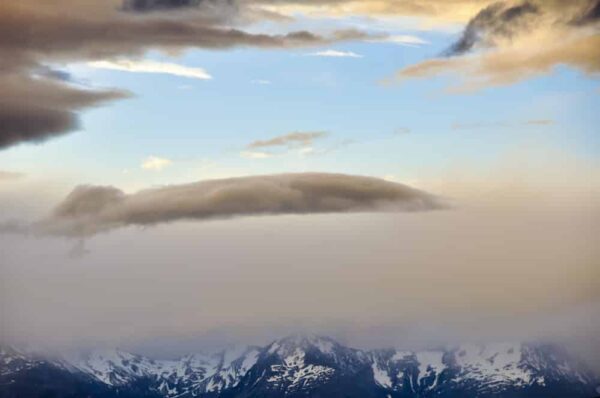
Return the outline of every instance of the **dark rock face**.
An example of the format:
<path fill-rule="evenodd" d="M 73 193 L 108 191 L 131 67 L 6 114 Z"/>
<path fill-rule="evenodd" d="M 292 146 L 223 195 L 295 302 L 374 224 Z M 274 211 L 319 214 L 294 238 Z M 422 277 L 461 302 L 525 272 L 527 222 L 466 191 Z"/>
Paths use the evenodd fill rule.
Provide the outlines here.
<path fill-rule="evenodd" d="M 190 355 L 177 360 L 156 360 L 116 350 L 91 353 L 83 357 L 50 359 L 23 353 L 7 347 L 0 349 L 0 398 L 87 398 L 173 398 L 266 398 L 295 397 L 394 398 L 461 398 L 468 397 L 491 398 L 590 398 L 597 395 L 598 379 L 558 347 L 549 345 L 513 344 L 463 345 L 451 348 L 417 352 L 401 351 L 394 349 L 366 351 L 346 347 L 329 338 L 310 336 L 291 336 L 276 341 L 265 347 L 247 347 L 206 355 Z"/>

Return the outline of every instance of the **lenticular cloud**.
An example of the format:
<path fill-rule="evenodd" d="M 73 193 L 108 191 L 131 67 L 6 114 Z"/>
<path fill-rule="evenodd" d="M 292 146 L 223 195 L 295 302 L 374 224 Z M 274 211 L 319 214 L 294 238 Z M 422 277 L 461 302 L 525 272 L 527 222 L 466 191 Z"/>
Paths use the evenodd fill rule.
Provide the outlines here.
<path fill-rule="evenodd" d="M 126 226 L 148 226 L 180 220 L 201 220 L 259 215 L 334 213 L 359 212 L 375 212 L 426 211 L 443 207 L 437 198 L 425 192 L 400 184 L 370 177 L 320 173 L 302 173 L 258 176 L 213 180 L 146 190 L 131 194 L 127 194 L 116 188 L 108 186 L 78 186 L 57 206 L 49 217 L 33 225 L 34 232 L 42 234 L 68 236 L 88 236 Z"/>

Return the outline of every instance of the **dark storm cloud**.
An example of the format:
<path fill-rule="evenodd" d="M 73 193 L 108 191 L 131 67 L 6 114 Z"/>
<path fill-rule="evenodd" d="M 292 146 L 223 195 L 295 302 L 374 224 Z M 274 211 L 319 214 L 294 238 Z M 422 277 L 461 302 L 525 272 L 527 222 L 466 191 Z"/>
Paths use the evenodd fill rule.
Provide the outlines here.
<path fill-rule="evenodd" d="M 268 34 L 250 33 L 230 27 L 225 16 L 237 12 L 237 7 L 231 7 L 231 2 L 201 1 L 135 1 L 124 4 L 141 11 L 156 8 L 171 8 L 198 5 L 198 13 L 173 16 L 169 13 L 157 13 L 145 18 L 123 11 L 121 6 L 110 1 L 88 1 L 75 3 L 65 0 L 42 2 L 27 0 L 19 2 L 4 2 L 0 5 L 0 82 L 3 89 L 0 93 L 0 149 L 24 142 L 37 142 L 78 129 L 77 111 L 122 97 L 126 94 L 115 90 L 102 92 L 86 90 L 59 82 L 68 76 L 52 73 L 43 73 L 46 63 L 80 61 L 125 56 L 139 56 L 149 49 L 164 49 L 202 48 L 223 49 L 239 46 L 248 46 L 266 48 L 281 48 L 317 45 L 346 40 L 360 40 L 371 36 L 356 30 L 340 30 L 324 36 L 305 31 L 299 31 L 282 34 Z M 19 96 L 6 89 L 6 82 L 20 80 Z M 39 91 L 45 91 L 41 98 L 36 96 Z"/>
<path fill-rule="evenodd" d="M 168 10 L 195 7 L 206 1 L 198 0 L 125 0 L 123 4 L 123 10 L 142 12 L 160 10 Z M 212 2 L 217 2 L 213 0 Z"/>
<path fill-rule="evenodd" d="M 596 23 L 600 20 L 600 0 L 592 0 L 580 15 L 573 19 L 572 23 L 575 25 L 587 25 L 591 24 Z"/>
<path fill-rule="evenodd" d="M 100 104 L 107 101 L 126 97 L 127 93 L 114 90 L 99 91 L 82 89 L 49 79 L 32 77 L 15 74 L 0 76 L 0 85 L 2 89 L 0 96 L 0 150 L 24 142 L 40 142 L 53 137 L 61 135 L 78 128 L 79 124 L 76 110 Z"/>
<path fill-rule="evenodd" d="M 527 24 L 531 22 L 527 17 L 538 14 L 540 9 L 532 3 L 528 1 L 517 5 L 510 6 L 503 2 L 495 3 L 481 10 L 474 18 L 470 20 L 459 39 L 446 51 L 446 55 L 450 56 L 463 54 L 471 50 L 478 44 L 491 45 L 495 39 L 500 37 L 509 38 L 513 36 L 515 32 L 520 31 L 525 28 Z"/>
<path fill-rule="evenodd" d="M 33 225 L 31 231 L 41 234 L 83 237 L 125 226 L 148 226 L 181 220 L 202 220 L 257 215 L 331 213 L 378 211 L 421 211 L 437 209 L 443 207 L 438 199 L 429 194 L 403 185 L 375 178 L 340 174 L 304 173 L 245 177 L 206 181 L 191 184 L 170 186 L 127 194 L 114 187 L 92 186 L 79 186 L 60 203 L 49 217 Z"/>

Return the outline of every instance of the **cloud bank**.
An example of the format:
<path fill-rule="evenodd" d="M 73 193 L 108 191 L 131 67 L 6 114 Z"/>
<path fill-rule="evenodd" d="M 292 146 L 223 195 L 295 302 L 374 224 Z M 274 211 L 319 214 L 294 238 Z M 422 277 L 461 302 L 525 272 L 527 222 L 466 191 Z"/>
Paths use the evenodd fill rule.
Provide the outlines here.
<path fill-rule="evenodd" d="M 0 181 L 5 180 L 12 180 L 19 179 L 24 177 L 23 173 L 8 171 L 0 170 Z"/>
<path fill-rule="evenodd" d="M 183 185 L 175 185 L 128 194 L 116 188 L 108 186 L 78 186 L 58 205 L 50 216 L 32 226 L 34 233 L 64 236 L 83 237 L 125 226 L 148 226 L 181 220 L 203 220 L 241 216 L 283 214 L 341 213 L 349 212 L 408 211 L 422 211 L 438 209 L 443 207 L 440 201 L 430 194 L 399 184 L 375 178 L 340 174 L 302 173 L 246 177 L 206 181 Z"/>

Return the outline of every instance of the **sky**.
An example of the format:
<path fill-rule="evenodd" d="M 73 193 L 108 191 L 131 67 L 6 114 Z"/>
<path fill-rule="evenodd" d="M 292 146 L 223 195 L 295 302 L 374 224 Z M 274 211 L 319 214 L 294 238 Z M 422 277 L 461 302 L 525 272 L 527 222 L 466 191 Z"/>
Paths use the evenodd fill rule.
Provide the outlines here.
<path fill-rule="evenodd" d="M 598 1 L 376 0 L 197 0 L 26 1 L 0 5 L 0 207 L 0 308 L 2 337 L 58 347 L 127 346 L 145 350 L 193 348 L 236 341 L 259 343 L 299 329 L 327 334 L 357 346 L 397 345 L 406 348 L 452 342 L 549 339 L 569 342 L 595 364 L 600 364 L 600 318 L 599 187 L 600 26 Z"/>

